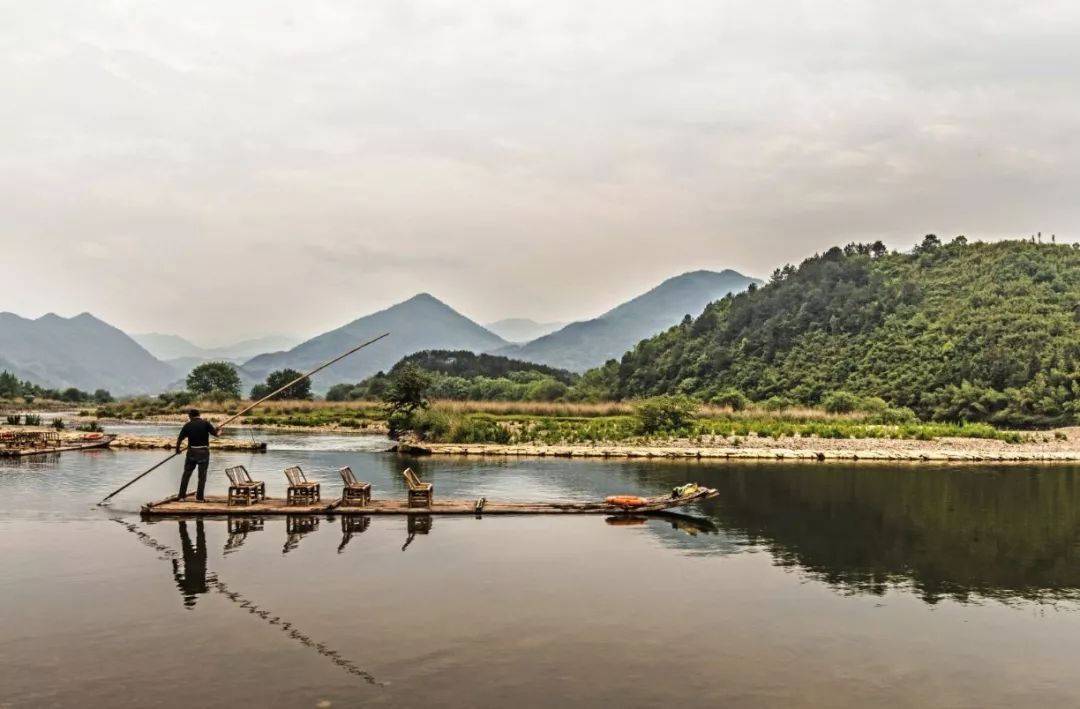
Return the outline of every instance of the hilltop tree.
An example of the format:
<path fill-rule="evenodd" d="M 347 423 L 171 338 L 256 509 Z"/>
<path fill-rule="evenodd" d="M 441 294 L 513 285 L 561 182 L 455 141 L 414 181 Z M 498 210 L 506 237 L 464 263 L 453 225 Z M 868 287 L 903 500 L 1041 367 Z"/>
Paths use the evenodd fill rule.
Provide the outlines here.
<path fill-rule="evenodd" d="M 241 383 L 240 378 L 234 366 L 227 362 L 219 361 L 204 363 L 194 368 L 189 374 L 186 380 L 187 389 L 192 393 L 199 396 L 209 396 L 240 399 Z"/>

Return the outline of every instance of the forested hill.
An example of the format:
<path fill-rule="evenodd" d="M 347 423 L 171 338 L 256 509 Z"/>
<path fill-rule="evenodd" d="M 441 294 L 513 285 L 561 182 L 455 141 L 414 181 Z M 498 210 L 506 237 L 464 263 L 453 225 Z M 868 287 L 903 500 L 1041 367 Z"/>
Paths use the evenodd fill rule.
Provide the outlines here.
<path fill-rule="evenodd" d="M 834 390 L 882 398 L 895 405 L 912 407 L 922 418 L 992 422 L 1013 425 L 1063 424 L 1078 421 L 1080 384 L 1080 250 L 1070 246 L 1017 242 L 969 243 L 961 236 L 946 245 L 931 235 L 909 253 L 887 253 L 880 243 L 832 249 L 799 265 L 778 270 L 767 285 L 712 303 L 704 313 L 636 346 L 618 365 L 587 374 L 586 379 L 604 380 L 619 397 L 685 392 L 708 399 L 733 387 L 756 401 L 778 396 L 813 405 Z"/>
<path fill-rule="evenodd" d="M 533 372 L 547 376 L 567 384 L 572 384 L 578 376 L 569 371 L 534 363 L 488 354 L 476 354 L 470 351 L 426 350 L 405 357 L 395 365 L 391 372 L 407 364 L 413 364 L 427 371 L 468 379 L 479 377 L 497 378 L 504 377 L 517 372 Z"/>

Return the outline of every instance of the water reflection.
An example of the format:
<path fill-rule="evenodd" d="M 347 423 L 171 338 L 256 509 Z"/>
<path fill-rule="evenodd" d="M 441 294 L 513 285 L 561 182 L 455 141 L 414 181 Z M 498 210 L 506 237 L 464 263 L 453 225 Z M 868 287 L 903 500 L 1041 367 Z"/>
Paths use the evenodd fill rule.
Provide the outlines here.
<path fill-rule="evenodd" d="M 946 597 L 963 602 L 986 598 L 1004 600 L 1020 598 L 1042 601 L 1080 598 L 1080 477 L 1074 468 L 996 469 L 899 467 L 891 468 L 779 466 L 717 471 L 702 481 L 721 490 L 720 499 L 705 507 L 724 532 L 743 538 L 745 544 L 768 549 L 779 566 L 799 569 L 845 593 L 882 594 L 891 587 L 907 586 L 930 605 Z"/>
<path fill-rule="evenodd" d="M 223 554 L 229 554 L 238 550 L 245 542 L 249 533 L 264 530 L 265 518 L 250 516 L 233 516 L 227 518 L 228 537 L 223 550 Z"/>
<path fill-rule="evenodd" d="M 433 526 L 433 515 L 417 515 L 411 514 L 407 516 L 407 538 L 401 550 L 403 552 L 411 545 L 417 535 L 425 535 L 429 534 Z"/>
<path fill-rule="evenodd" d="M 183 565 L 175 558 L 171 559 L 174 578 L 183 598 L 183 605 L 189 610 L 195 608 L 196 596 L 208 593 L 207 578 L 207 554 L 204 521 L 197 518 L 194 523 L 196 532 L 196 540 L 194 546 L 189 535 L 187 522 L 183 520 L 178 521 Z"/>
<path fill-rule="evenodd" d="M 367 530 L 371 523 L 371 517 L 358 515 L 342 515 L 341 520 L 342 538 L 337 550 L 338 555 L 342 553 L 354 535 L 361 534 Z"/>
<path fill-rule="evenodd" d="M 207 573 L 203 521 L 196 519 L 196 544 L 192 548 L 184 520 L 178 520 L 179 535 L 185 551 L 180 553 L 160 542 L 137 525 L 118 518 L 111 519 L 136 536 L 142 544 L 156 551 L 164 558 L 172 562 L 174 575 L 184 597 L 185 607 L 194 608 L 194 602 L 188 605 L 188 590 L 181 582 L 178 576 L 177 557 L 184 558 L 185 577 L 188 572 L 189 547 L 191 547 L 191 576 L 196 579 L 201 573 L 203 581 L 202 590 L 193 591 L 192 595 L 207 593 L 212 589 L 252 615 L 279 629 L 301 645 L 328 659 L 343 670 L 362 679 L 373 686 L 385 686 L 371 674 L 323 643 L 319 642 L 296 628 L 293 623 L 253 602 L 241 593 L 231 588 L 215 574 Z M 201 556 L 197 551 L 201 546 L 202 550 Z"/>
<path fill-rule="evenodd" d="M 307 515 L 288 515 L 286 518 L 286 529 L 287 537 L 282 552 L 283 555 L 295 550 L 298 546 L 301 539 L 305 536 L 317 530 L 319 525 L 320 520 L 317 516 Z"/>

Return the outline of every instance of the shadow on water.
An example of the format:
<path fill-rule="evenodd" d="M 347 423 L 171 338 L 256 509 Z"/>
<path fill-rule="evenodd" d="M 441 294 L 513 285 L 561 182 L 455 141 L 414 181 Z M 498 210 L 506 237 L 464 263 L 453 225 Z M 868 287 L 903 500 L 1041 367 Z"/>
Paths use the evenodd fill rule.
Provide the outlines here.
<path fill-rule="evenodd" d="M 160 558 L 171 562 L 174 576 L 183 599 L 184 607 L 194 609 L 196 596 L 215 591 L 250 614 L 279 629 L 291 639 L 325 657 L 349 674 L 359 677 L 374 686 L 386 686 L 372 675 L 323 643 L 298 630 L 291 622 L 272 612 L 259 606 L 240 593 L 232 589 L 214 573 L 208 572 L 204 524 L 202 519 L 195 520 L 196 540 L 192 545 L 185 520 L 177 521 L 182 552 L 178 552 L 154 538 L 134 524 L 118 518 L 111 519 L 136 536 L 141 543 L 159 553 Z M 180 570 L 179 560 L 184 562 Z"/>

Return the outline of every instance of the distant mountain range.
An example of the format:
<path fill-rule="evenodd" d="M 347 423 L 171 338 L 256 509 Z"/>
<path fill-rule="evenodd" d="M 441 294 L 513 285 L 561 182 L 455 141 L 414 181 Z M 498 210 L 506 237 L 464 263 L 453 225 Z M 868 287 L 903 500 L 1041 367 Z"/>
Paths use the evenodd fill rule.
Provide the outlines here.
<path fill-rule="evenodd" d="M 486 328 L 511 343 L 525 343 L 553 332 L 565 326 L 566 322 L 551 322 L 543 323 L 524 318 L 508 318 L 484 325 Z"/>
<path fill-rule="evenodd" d="M 244 361 L 263 353 L 289 349 L 299 343 L 299 339 L 283 336 L 269 336 L 242 341 L 228 346 L 207 348 L 196 345 L 182 337 L 170 334 L 153 333 L 131 334 L 133 339 L 158 359 L 165 361 L 185 359 L 191 361 L 208 361 L 215 360 Z"/>
<path fill-rule="evenodd" d="M 17 376 L 39 385 L 61 389 L 71 387 L 92 391 L 101 388 L 110 390 L 114 394 L 129 394 L 163 390 L 175 377 L 173 368 L 157 359 L 123 332 L 87 313 L 71 318 L 64 318 L 51 313 L 33 320 L 8 313 L 0 313 L 0 370 L 7 369 Z"/>
<path fill-rule="evenodd" d="M 679 276 L 593 320 L 573 323 L 518 346 L 508 340 L 559 326 L 555 323 L 539 323 L 519 318 L 492 323 L 505 337 L 465 317 L 426 292 L 298 344 L 288 338 L 277 336 L 245 341 L 228 347 L 204 348 L 176 335 L 149 333 L 130 336 L 88 314 L 67 319 L 51 314 L 33 321 L 8 313 L 0 313 L 0 369 L 43 386 L 58 388 L 74 386 L 84 390 L 109 389 L 114 395 L 152 393 L 181 387 L 189 370 L 207 360 L 227 360 L 236 364 L 246 388 L 280 368 L 307 371 L 362 342 L 389 331 L 391 336 L 316 376 L 314 390 L 322 392 L 335 383 L 356 383 L 380 371 L 387 371 L 404 357 L 425 350 L 460 350 L 501 355 L 578 372 L 620 356 L 642 340 L 677 324 L 685 315 L 698 316 L 707 303 L 757 282 L 732 271 L 715 272 L 700 271 Z"/>
<path fill-rule="evenodd" d="M 387 332 L 392 333 L 389 337 L 318 375 L 314 379 L 315 390 L 321 391 L 336 383 L 357 382 L 382 370 L 388 370 L 403 357 L 422 350 L 439 349 L 483 352 L 506 346 L 507 342 L 497 335 L 462 315 L 429 294 L 423 293 L 382 311 L 363 317 L 332 331 L 322 334 L 287 351 L 261 355 L 243 364 L 243 369 L 257 377 L 264 377 L 272 371 L 287 367 L 302 371 L 308 370 L 365 341 Z"/>
<path fill-rule="evenodd" d="M 708 304 L 730 293 L 739 292 L 761 281 L 730 270 L 715 272 L 702 270 L 683 274 L 665 281 L 655 288 L 623 304 L 592 320 L 572 323 L 557 331 L 520 346 L 512 346 L 496 350 L 496 354 L 578 372 L 600 365 L 610 359 L 619 358 L 640 341 L 657 334 L 680 322 L 687 315 L 698 317 Z"/>

